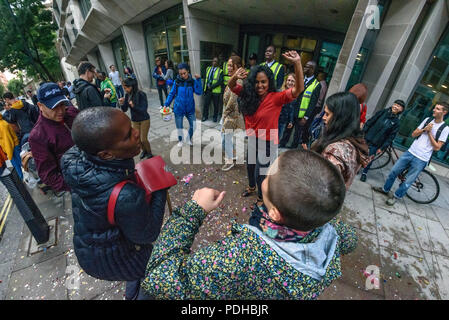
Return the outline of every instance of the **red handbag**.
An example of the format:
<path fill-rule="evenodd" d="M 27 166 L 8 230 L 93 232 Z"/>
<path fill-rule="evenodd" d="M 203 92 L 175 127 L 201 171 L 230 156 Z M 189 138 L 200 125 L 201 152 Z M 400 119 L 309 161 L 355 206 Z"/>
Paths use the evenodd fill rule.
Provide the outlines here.
<path fill-rule="evenodd" d="M 108 215 L 108 221 L 111 225 L 115 225 L 115 213 L 114 215 L 117 199 L 120 193 L 126 183 L 135 183 L 146 191 L 146 201 L 150 204 L 152 192 L 168 188 L 177 184 L 177 181 L 171 173 L 167 171 L 165 163 L 161 156 L 156 156 L 149 159 L 142 161 L 135 166 L 136 170 L 135 175 L 137 183 L 131 180 L 125 180 L 115 185 L 109 198 L 107 211 Z"/>

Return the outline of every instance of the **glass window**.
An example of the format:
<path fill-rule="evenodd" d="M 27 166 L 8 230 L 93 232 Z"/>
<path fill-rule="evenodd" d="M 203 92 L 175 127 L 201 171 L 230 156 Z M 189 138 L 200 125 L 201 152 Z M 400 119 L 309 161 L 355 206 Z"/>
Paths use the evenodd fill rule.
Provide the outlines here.
<path fill-rule="evenodd" d="M 318 63 L 318 68 L 323 70 L 327 75 L 326 82 L 329 83 L 333 73 L 342 45 L 337 43 L 326 42 L 324 41 L 321 46 L 320 55 Z"/>
<path fill-rule="evenodd" d="M 163 30 L 161 31 L 152 33 L 151 38 L 152 46 L 154 57 L 154 58 L 159 57 L 164 60 L 168 58 L 167 37 L 166 32 L 167 31 Z"/>
<path fill-rule="evenodd" d="M 413 143 L 414 139 L 410 135 L 426 117 L 432 116 L 432 110 L 436 103 L 440 101 L 449 101 L 449 27 L 430 60 L 427 68 L 423 74 L 422 78 L 412 96 L 402 117 L 399 132 L 395 140 L 395 144 L 408 148 Z M 440 149 L 432 159 L 444 164 L 449 165 L 449 151 L 448 142 Z M 445 122 L 449 125 L 449 113 L 445 118 Z"/>
<path fill-rule="evenodd" d="M 186 26 L 183 25 L 171 27 L 167 29 L 168 34 L 169 54 L 171 60 L 177 63 L 189 62 L 189 55 L 187 45 L 187 35 Z"/>
<path fill-rule="evenodd" d="M 83 17 L 85 20 L 92 6 L 90 0 L 79 0 L 80 8 Z"/>
<path fill-rule="evenodd" d="M 117 69 L 120 73 L 123 78 L 124 76 L 124 67 L 127 66 L 132 67 L 125 42 L 123 38 L 123 36 L 120 36 L 111 41 L 115 60 L 117 67 Z"/>

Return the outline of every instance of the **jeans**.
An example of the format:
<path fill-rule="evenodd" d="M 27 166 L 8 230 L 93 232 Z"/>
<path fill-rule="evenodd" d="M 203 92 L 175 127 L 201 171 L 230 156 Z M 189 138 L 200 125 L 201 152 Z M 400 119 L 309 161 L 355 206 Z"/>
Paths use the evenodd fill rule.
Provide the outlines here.
<path fill-rule="evenodd" d="M 401 156 L 391 170 L 388 176 L 383 188 L 385 192 L 389 192 L 391 189 L 398 175 L 405 169 L 409 167 L 405 182 L 401 183 L 399 187 L 396 191 L 394 195 L 396 198 L 400 199 L 404 197 L 410 187 L 414 182 L 421 172 L 426 166 L 428 162 L 421 160 L 413 155 L 408 151 Z"/>
<path fill-rule="evenodd" d="M 126 283 L 125 296 L 125 300 L 137 300 L 139 296 L 140 288 L 140 284 L 141 280 L 139 279 L 140 280 L 127 281 Z"/>
<path fill-rule="evenodd" d="M 376 155 L 377 151 L 379 148 L 375 146 L 371 145 L 369 145 L 369 156 Z M 371 166 L 373 161 L 372 161 L 363 169 L 362 174 L 367 174 Z"/>
<path fill-rule="evenodd" d="M 279 122 L 278 127 L 278 137 L 279 141 L 281 141 L 283 137 L 284 136 L 282 136 L 285 131 L 286 128 L 288 124 L 289 123 L 285 123 Z"/>
<path fill-rule="evenodd" d="M 175 114 L 175 123 L 176 127 L 178 130 L 178 140 L 181 141 L 183 140 L 183 122 L 184 114 Z M 185 115 L 189 123 L 189 132 L 188 130 L 190 140 L 192 139 L 194 128 L 195 130 L 195 123 L 196 119 L 195 112 L 190 113 Z"/>
<path fill-rule="evenodd" d="M 125 93 L 124 95 L 124 90 L 122 85 L 117 85 L 119 86 L 114 86 L 116 90 L 117 96 L 119 98 L 124 97 Z"/>
<path fill-rule="evenodd" d="M 254 136 L 248 136 L 247 153 L 247 171 L 249 183 L 249 187 L 253 188 L 257 185 L 258 197 L 262 200 L 262 192 L 261 185 L 267 174 L 267 170 L 277 157 L 278 153 L 278 149 L 276 145 L 271 141 L 267 141 L 259 139 Z"/>
<path fill-rule="evenodd" d="M 234 149 L 233 138 L 234 134 L 232 132 L 230 133 L 221 133 L 222 139 L 222 145 L 225 152 L 225 158 L 229 160 L 234 158 Z"/>
<path fill-rule="evenodd" d="M 163 85 L 157 85 L 157 88 L 160 101 L 160 105 L 163 106 L 164 106 L 164 102 L 162 94 L 163 91 L 165 94 L 165 98 L 166 100 L 168 95 L 167 92 L 167 88 L 165 84 Z"/>
<path fill-rule="evenodd" d="M 11 162 L 21 180 L 22 178 L 23 180 L 22 164 L 20 154 L 21 150 L 20 146 L 16 146 L 13 151 L 13 157 L 11 160 Z"/>

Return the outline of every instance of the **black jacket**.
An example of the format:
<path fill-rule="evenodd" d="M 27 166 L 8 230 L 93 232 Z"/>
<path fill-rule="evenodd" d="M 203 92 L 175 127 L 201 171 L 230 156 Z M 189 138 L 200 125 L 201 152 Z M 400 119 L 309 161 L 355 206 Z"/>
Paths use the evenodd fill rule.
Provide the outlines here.
<path fill-rule="evenodd" d="M 365 139 L 369 145 L 375 146 L 380 149 L 384 150 L 390 145 L 391 145 L 395 137 L 399 130 L 400 119 L 399 115 L 392 114 L 391 108 L 387 108 L 377 112 L 374 116 L 369 119 L 364 126 L 363 130 L 365 134 Z"/>
<path fill-rule="evenodd" d="M 134 122 L 139 122 L 144 121 L 150 119 L 150 116 L 147 110 L 148 108 L 148 103 L 147 96 L 144 92 L 140 91 L 139 90 L 135 98 L 134 96 L 133 103 L 134 107 L 131 108 L 129 104 L 129 100 L 130 98 L 129 94 L 126 94 L 124 103 L 121 107 L 121 108 L 125 113 L 129 107 L 131 115 L 131 120 Z"/>
<path fill-rule="evenodd" d="M 119 195 L 115 209 L 115 218 L 116 226 L 109 225 L 107 218 L 107 208 L 110 195 L 114 186 L 121 181 L 133 177 L 134 165 L 134 159 L 106 161 L 82 152 L 75 146 L 65 153 L 61 160 L 61 166 L 65 182 L 71 187 L 74 224 L 74 248 L 79 264 L 87 274 L 99 279 L 114 281 L 128 281 L 140 279 L 144 276 L 146 266 L 152 251 L 152 244 L 159 235 L 165 210 L 166 190 L 154 192 L 150 204 L 145 201 L 145 191 L 135 184 L 129 183 L 124 186 Z"/>
<path fill-rule="evenodd" d="M 16 109 L 12 108 L 10 110 L 6 111 L 3 117 L 7 122 L 19 125 L 21 138 L 26 134 L 29 134 L 37 121 L 39 117 L 39 110 L 37 106 L 30 104 L 24 100 L 22 100 L 24 106 L 20 109 Z"/>
<path fill-rule="evenodd" d="M 73 92 L 76 96 L 79 111 L 92 107 L 102 106 L 108 104 L 108 99 L 104 99 L 97 87 L 83 79 L 79 78 L 81 79 L 76 79 L 73 83 L 73 88 L 74 86 Z"/>

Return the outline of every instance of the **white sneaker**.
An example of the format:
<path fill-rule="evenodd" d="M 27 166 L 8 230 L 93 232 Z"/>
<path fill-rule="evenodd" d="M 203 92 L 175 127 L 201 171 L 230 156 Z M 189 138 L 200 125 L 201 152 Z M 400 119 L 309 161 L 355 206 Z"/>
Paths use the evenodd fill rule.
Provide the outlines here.
<path fill-rule="evenodd" d="M 189 146 L 193 146 L 193 142 L 191 140 L 187 140 L 189 141 L 187 142 Z"/>
<path fill-rule="evenodd" d="M 182 147 L 183 146 L 183 142 L 181 141 L 179 141 L 177 145 L 178 147 Z"/>
<path fill-rule="evenodd" d="M 234 165 L 235 165 L 233 160 L 231 160 L 225 159 L 225 163 L 223 167 L 220 169 L 223 171 L 228 171 L 234 167 Z"/>
<path fill-rule="evenodd" d="M 159 109 L 160 110 L 164 107 L 162 106 L 160 106 Z"/>

